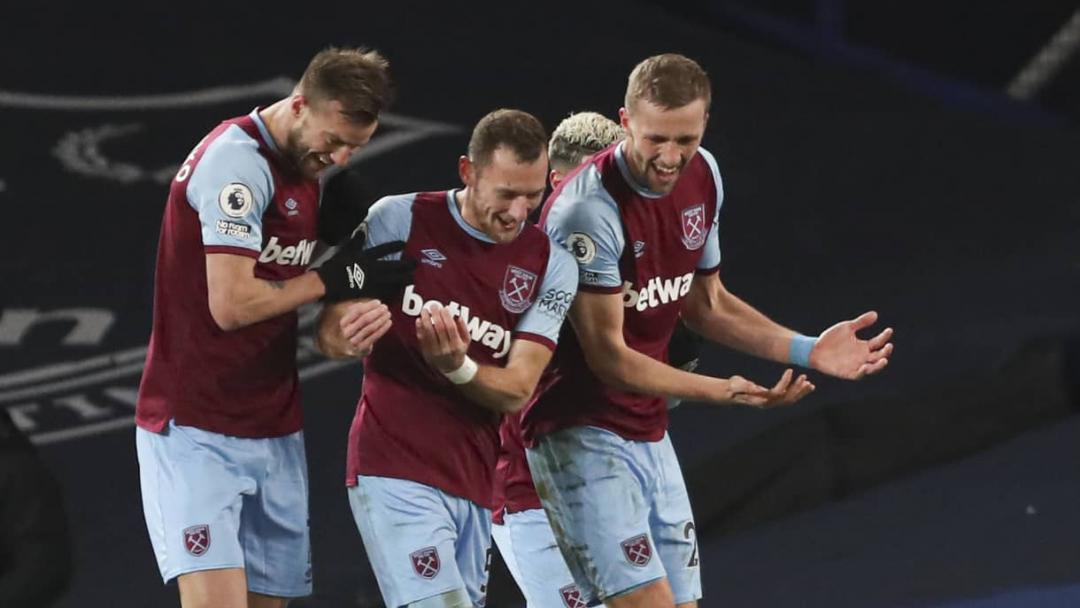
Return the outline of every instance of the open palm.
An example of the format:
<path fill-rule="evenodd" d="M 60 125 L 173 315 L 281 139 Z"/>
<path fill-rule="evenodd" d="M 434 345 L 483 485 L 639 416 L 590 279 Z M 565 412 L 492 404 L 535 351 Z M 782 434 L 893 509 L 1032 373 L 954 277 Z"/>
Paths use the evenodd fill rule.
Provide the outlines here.
<path fill-rule="evenodd" d="M 893 345 L 890 341 L 893 334 L 892 328 L 887 328 L 869 340 L 863 340 L 856 334 L 861 330 L 868 328 L 878 321 L 878 314 L 871 310 L 854 319 L 841 322 L 834 325 L 821 334 L 810 354 L 810 363 L 812 367 L 824 373 L 837 377 L 854 380 L 879 372 L 886 367 L 893 350 Z"/>

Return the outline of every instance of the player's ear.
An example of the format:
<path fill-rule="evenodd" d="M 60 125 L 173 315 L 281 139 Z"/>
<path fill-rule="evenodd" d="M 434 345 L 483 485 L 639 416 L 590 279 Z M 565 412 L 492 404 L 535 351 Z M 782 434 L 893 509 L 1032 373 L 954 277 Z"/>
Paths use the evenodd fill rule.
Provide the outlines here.
<path fill-rule="evenodd" d="M 290 108 L 294 116 L 294 117 L 299 116 L 301 110 L 306 104 L 306 98 L 300 94 L 296 94 L 291 97 L 290 102 Z"/>
<path fill-rule="evenodd" d="M 462 155 L 459 159 L 458 166 L 459 172 L 459 176 L 463 184 L 470 188 L 473 184 L 475 168 L 468 156 Z"/>
<path fill-rule="evenodd" d="M 619 112 L 620 124 L 625 132 L 629 134 L 629 120 L 630 122 L 629 110 L 625 107 L 620 107 Z"/>
<path fill-rule="evenodd" d="M 557 187 L 561 180 L 561 176 L 559 174 L 556 170 L 552 169 L 549 173 L 549 181 L 552 191 Z"/>

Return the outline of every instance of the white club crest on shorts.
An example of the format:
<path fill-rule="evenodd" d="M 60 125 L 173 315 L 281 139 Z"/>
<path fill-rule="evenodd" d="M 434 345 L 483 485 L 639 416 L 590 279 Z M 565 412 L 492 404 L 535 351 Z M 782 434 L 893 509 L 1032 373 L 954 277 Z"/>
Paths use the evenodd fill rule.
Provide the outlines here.
<path fill-rule="evenodd" d="M 703 202 L 683 210 L 681 216 L 682 234 L 682 241 L 685 247 L 689 250 L 694 250 L 700 248 L 705 242 L 706 237 L 705 222 L 705 206 Z"/>
<path fill-rule="evenodd" d="M 595 259 L 597 251 L 596 245 L 593 239 L 587 234 L 580 232 L 575 232 L 570 234 L 566 242 L 567 249 L 570 251 L 580 265 L 588 264 Z"/>
<path fill-rule="evenodd" d="M 437 548 L 435 547 L 426 547 L 410 554 L 410 558 L 415 572 L 422 578 L 430 580 L 437 576 L 440 570 L 441 564 Z"/>
<path fill-rule="evenodd" d="M 505 309 L 518 315 L 528 309 L 531 304 L 537 281 L 538 275 L 513 265 L 508 265 L 503 285 L 499 293 L 501 302 Z"/>
<path fill-rule="evenodd" d="M 622 541 L 621 545 L 625 557 L 634 566 L 642 567 L 650 562 L 652 555 L 652 550 L 647 534 L 641 534 Z"/>
<path fill-rule="evenodd" d="M 586 608 L 587 604 L 582 595 L 580 590 L 576 584 L 573 584 L 560 588 L 559 591 L 564 604 L 568 608 Z"/>
<path fill-rule="evenodd" d="M 231 183 L 224 187 L 219 195 L 219 205 L 223 213 L 230 217 L 236 218 L 240 218 L 249 214 L 253 207 L 254 199 L 252 192 L 247 186 L 241 183 Z"/>
<path fill-rule="evenodd" d="M 208 525 L 203 524 L 187 528 L 183 530 L 184 545 L 187 551 L 192 555 L 198 557 L 204 555 L 208 550 L 210 546 L 210 534 Z"/>

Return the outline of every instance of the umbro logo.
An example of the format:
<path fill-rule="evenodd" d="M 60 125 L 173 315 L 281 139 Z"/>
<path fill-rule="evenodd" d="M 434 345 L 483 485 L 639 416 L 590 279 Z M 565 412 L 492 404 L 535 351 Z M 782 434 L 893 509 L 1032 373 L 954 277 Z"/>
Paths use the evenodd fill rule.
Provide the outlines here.
<path fill-rule="evenodd" d="M 358 291 L 362 289 L 364 284 L 365 274 L 362 268 L 358 264 L 354 263 L 351 267 L 346 267 L 346 271 L 349 281 L 350 290 L 351 289 Z"/>
<path fill-rule="evenodd" d="M 299 214 L 298 206 L 298 202 L 294 199 L 290 197 L 285 203 L 285 207 L 287 208 L 287 216 L 295 216 Z"/>
<path fill-rule="evenodd" d="M 633 245 L 634 253 L 636 258 L 639 258 L 644 255 L 645 251 L 646 244 L 644 241 L 636 240 Z"/>
<path fill-rule="evenodd" d="M 446 261 L 447 257 L 438 250 L 434 248 L 420 250 L 424 257 L 421 260 L 421 262 L 437 268 L 442 268 L 442 262 Z"/>

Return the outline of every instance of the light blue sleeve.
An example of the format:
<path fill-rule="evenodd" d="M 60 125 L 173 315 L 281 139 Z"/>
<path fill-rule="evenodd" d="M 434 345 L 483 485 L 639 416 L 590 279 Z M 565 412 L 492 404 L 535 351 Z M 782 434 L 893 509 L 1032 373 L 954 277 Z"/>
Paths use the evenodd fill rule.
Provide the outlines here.
<path fill-rule="evenodd" d="M 192 173 L 186 191 L 188 202 L 199 215 L 204 246 L 219 246 L 243 248 L 259 252 L 262 247 L 262 217 L 274 194 L 273 178 L 267 161 L 258 151 L 258 144 L 237 126 L 232 126 L 211 142 Z"/>
<path fill-rule="evenodd" d="M 547 338 L 553 343 L 557 343 L 560 330 L 577 291 L 578 283 L 578 271 L 573 256 L 552 241 L 547 267 L 538 296 L 531 306 L 519 320 L 514 333 L 529 333 Z"/>
<path fill-rule="evenodd" d="M 581 287 L 587 290 L 591 287 L 606 290 L 621 288 L 622 284 L 619 262 L 625 244 L 621 220 L 616 202 L 603 187 L 598 170 L 590 165 L 564 186 L 557 199 L 552 203 L 545 220 L 544 229 L 555 242 L 570 251 L 578 266 L 578 277 Z"/>
<path fill-rule="evenodd" d="M 361 230 L 365 231 L 366 238 L 364 248 L 369 249 L 388 242 L 397 241 L 406 241 L 409 235 L 413 218 L 412 207 L 417 193 L 387 196 L 380 199 L 371 207 L 365 220 L 361 225 Z M 383 259 L 400 259 L 401 252 L 387 256 Z"/>
<path fill-rule="evenodd" d="M 710 167 L 717 190 L 716 209 L 712 225 L 705 242 L 702 256 L 697 265 L 697 269 L 710 270 L 720 265 L 721 261 L 721 256 L 718 233 L 718 226 L 719 214 L 723 201 L 724 194 L 722 181 L 715 157 L 702 147 L 698 149 Z"/>

